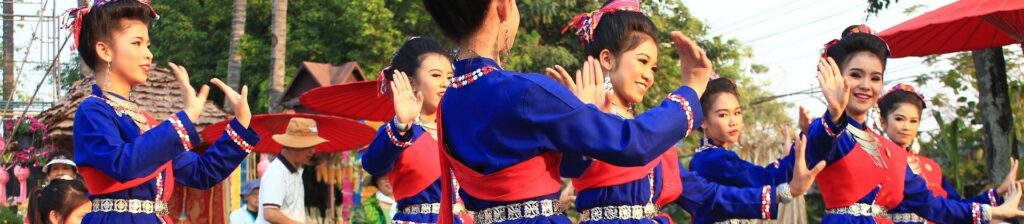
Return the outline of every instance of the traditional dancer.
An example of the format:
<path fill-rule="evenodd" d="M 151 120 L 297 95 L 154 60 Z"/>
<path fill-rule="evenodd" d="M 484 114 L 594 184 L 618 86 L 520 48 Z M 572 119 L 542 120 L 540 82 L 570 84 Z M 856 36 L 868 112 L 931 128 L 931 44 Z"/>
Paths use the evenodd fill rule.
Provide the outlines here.
<path fill-rule="evenodd" d="M 926 187 L 936 196 L 957 200 L 963 200 L 958 192 L 947 180 L 942 173 L 942 168 L 933 160 L 920 154 L 920 146 L 917 141 L 918 130 L 922 116 L 922 112 L 926 105 L 924 96 L 918 92 L 910 84 L 897 84 L 881 97 L 878 104 L 881 116 L 881 126 L 889 140 L 908 152 L 908 164 L 913 173 L 921 177 L 926 183 Z M 1018 164 L 1016 160 L 1012 160 L 1011 169 L 1004 182 L 997 188 L 988 189 L 979 196 L 964 200 L 970 202 L 976 202 L 996 206 L 1002 203 L 1002 196 L 1014 182 Z M 922 224 L 929 222 L 925 219 L 915 214 L 905 206 L 900 206 L 889 211 L 889 215 L 895 223 L 910 224 Z"/>
<path fill-rule="evenodd" d="M 93 71 L 96 82 L 91 95 L 82 102 L 75 115 L 74 128 L 75 161 L 88 187 L 94 210 L 84 218 L 83 223 L 171 223 L 167 205 L 174 183 L 201 189 L 213 187 L 232 173 L 259 140 L 257 134 L 248 128 L 251 116 L 246 100 L 247 88 L 243 87 L 240 94 L 216 79 L 211 80 L 225 92 L 225 98 L 235 110 L 235 118 L 226 129 L 223 137 L 215 142 L 201 155 L 190 151 L 201 142 L 192 121 L 200 117 L 210 88 L 204 85 L 198 93 L 190 86 L 187 72 L 183 67 L 170 63 L 171 69 L 180 81 L 185 109 L 163 122 L 159 122 L 128 98 L 132 88 L 146 81 L 147 74 L 151 71 L 153 58 L 149 48 L 148 22 L 158 16 L 149 3 L 135 0 L 95 0 L 90 6 L 74 9 L 74 33 L 78 50 L 86 65 Z"/>
<path fill-rule="evenodd" d="M 707 116 L 702 125 L 702 131 L 701 146 L 697 148 L 690 164 L 690 169 L 710 181 L 729 186 L 740 187 L 751 187 L 767 185 L 773 186 L 789 182 L 794 166 L 794 153 L 790 152 L 787 156 L 779 159 L 767 166 L 759 166 L 740 158 L 738 154 L 728 148 L 738 143 L 743 126 L 743 109 L 740 105 L 738 87 L 730 78 L 718 78 L 709 82 L 708 87 L 701 99 L 701 105 Z M 699 214 L 694 214 L 694 223 L 750 223 L 755 221 L 731 219 L 721 214 Z M 786 144 L 786 150 L 790 149 L 790 144 Z M 788 131 L 782 135 L 789 137 Z M 786 142 L 793 142 L 787 138 Z"/>
<path fill-rule="evenodd" d="M 676 142 L 688 134 L 695 123 L 700 124 L 701 110 L 693 106 L 704 89 L 711 71 L 710 62 L 696 44 L 676 31 L 673 35 L 682 65 L 682 86 L 666 97 L 662 104 L 633 119 L 625 119 L 607 114 L 592 105 L 584 103 L 557 82 L 538 74 L 524 74 L 502 69 L 500 53 L 511 49 L 518 27 L 519 15 L 515 0 L 471 1 L 447 0 L 425 0 L 424 4 L 446 35 L 459 45 L 453 83 L 442 102 L 438 121 L 441 141 L 447 146 L 442 163 L 442 172 L 450 166 L 462 186 L 460 193 L 468 210 L 477 212 L 474 222 L 479 223 L 569 223 L 569 219 L 555 209 L 561 185 L 559 167 L 563 155 L 572 157 L 585 156 L 620 166 L 644 166 L 657 159 Z M 762 199 L 775 196 L 769 187 L 750 190 L 750 200 L 758 200 L 751 210 L 762 216 Z M 709 196 L 721 197 L 716 185 L 704 185 L 704 190 L 695 190 L 694 197 Z M 439 223 L 451 223 L 450 209 L 442 208 Z M 630 209 L 609 217 L 621 216 L 628 211 L 630 217 L 644 218 L 643 212 Z M 599 85 L 592 70 L 583 81 L 589 85 Z M 451 187 L 449 181 L 442 181 L 442 193 L 450 193 Z M 681 199 L 686 204 L 698 204 L 709 200 L 702 198 L 697 200 Z M 441 206 L 451 206 L 443 201 Z"/>
<path fill-rule="evenodd" d="M 730 217 L 759 218 L 773 218 L 776 210 L 777 201 L 771 199 L 772 187 L 785 183 L 759 185 L 744 189 L 705 187 L 718 185 L 700 181 L 682 181 L 681 175 L 687 177 L 697 175 L 686 170 L 681 171 L 676 150 L 672 148 L 665 152 L 657 159 L 643 166 L 635 167 L 616 166 L 605 162 L 563 155 L 562 175 L 577 177 L 572 182 L 577 192 L 577 209 L 582 212 L 581 223 L 672 223 L 667 215 L 656 215 L 660 207 L 676 201 L 682 193 L 693 195 L 703 195 L 707 193 L 696 189 L 713 190 L 720 195 L 733 197 L 710 197 L 694 201 L 696 206 L 684 206 L 699 211 Z M 597 104 L 603 110 L 624 119 L 634 119 L 632 105 L 641 102 L 648 88 L 652 86 L 657 66 L 656 27 L 650 19 L 640 11 L 640 2 L 633 0 L 618 0 L 608 2 L 599 10 L 578 16 L 564 31 L 573 30 L 579 35 L 587 55 L 597 59 L 585 64 L 584 70 L 599 71 L 593 81 L 603 80 L 603 85 L 576 85 L 563 68 L 548 69 L 548 75 L 561 82 L 585 102 Z M 617 212 L 625 209 L 636 211 L 627 213 Z M 585 78 L 578 76 L 576 82 L 582 82 Z M 584 167 L 582 173 L 575 167 Z M 583 86 L 598 87 L 588 89 Z"/>
<path fill-rule="evenodd" d="M 398 203 L 398 210 L 392 220 L 398 223 L 436 223 L 441 200 L 441 173 L 439 152 L 436 139 L 437 131 L 436 118 L 438 105 L 448 86 L 453 73 L 450 60 L 444 48 L 432 39 L 420 37 L 414 37 L 403 44 L 392 59 L 390 67 L 381 73 L 388 81 L 393 97 L 396 116 L 392 121 L 381 127 L 362 160 L 364 169 L 374 176 L 387 176 L 387 181 L 392 182 L 394 198 Z"/>
<path fill-rule="evenodd" d="M 828 111 L 810 125 L 807 155 L 810 161 L 828 161 L 830 165 L 823 172 L 818 183 L 822 193 L 827 211 L 822 223 L 893 223 L 886 211 L 901 205 L 923 218 L 941 223 L 987 223 L 994 219 L 1002 219 L 1020 216 L 1024 213 L 1016 208 L 1020 198 L 1020 184 L 1011 184 L 1006 203 L 997 207 L 975 203 L 964 203 L 937 197 L 926 187 L 926 181 L 913 173 L 907 163 L 907 152 L 888 140 L 866 128 L 865 122 L 868 110 L 875 105 L 881 90 L 886 60 L 889 54 L 886 43 L 862 25 L 855 31 L 827 44 L 818 65 L 818 80 L 828 105 Z"/>

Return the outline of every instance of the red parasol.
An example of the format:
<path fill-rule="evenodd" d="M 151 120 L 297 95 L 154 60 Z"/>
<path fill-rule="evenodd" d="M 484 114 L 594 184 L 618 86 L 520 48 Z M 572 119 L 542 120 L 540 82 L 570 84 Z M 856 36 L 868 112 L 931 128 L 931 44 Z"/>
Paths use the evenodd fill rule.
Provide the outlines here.
<path fill-rule="evenodd" d="M 264 153 L 278 153 L 283 148 L 270 137 L 275 134 L 284 133 L 290 119 L 296 117 L 310 118 L 316 121 L 320 137 L 329 141 L 316 147 L 316 152 L 323 153 L 339 152 L 356 149 L 367 145 L 373 140 L 375 133 L 373 129 L 361 123 L 352 120 L 334 116 L 307 114 L 261 114 L 253 116 L 250 127 L 260 136 L 261 140 L 255 147 L 254 151 Z M 211 142 L 219 138 L 223 133 L 224 128 L 230 120 L 225 120 L 207 127 L 201 134 L 204 141 Z"/>
<path fill-rule="evenodd" d="M 884 31 L 878 34 L 889 44 L 893 57 L 921 56 L 998 47 L 1018 43 L 1024 43 L 1024 0 L 960 0 L 902 23 Z"/>
<path fill-rule="evenodd" d="M 369 81 L 322 87 L 316 88 L 307 92 L 300 97 L 300 102 L 303 106 L 319 113 L 356 119 L 361 119 L 377 121 L 388 121 L 394 117 L 395 113 L 392 99 L 390 91 L 385 94 L 381 94 L 381 80 L 376 81 Z"/>

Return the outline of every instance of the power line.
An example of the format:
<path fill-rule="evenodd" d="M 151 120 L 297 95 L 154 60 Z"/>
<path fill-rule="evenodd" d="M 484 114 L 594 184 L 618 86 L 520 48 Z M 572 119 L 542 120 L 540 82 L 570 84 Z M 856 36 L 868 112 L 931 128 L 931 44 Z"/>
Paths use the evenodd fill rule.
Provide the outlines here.
<path fill-rule="evenodd" d="M 755 21 L 754 22 L 737 28 L 722 32 L 720 32 L 722 35 L 742 30 L 771 20 L 779 17 L 785 15 L 798 11 L 803 10 L 818 3 L 825 2 L 823 1 L 817 1 L 817 0 L 793 9 L 777 14 L 772 15 L 767 18 Z M 757 14 L 760 15 L 766 15 L 764 14 Z"/>
<path fill-rule="evenodd" d="M 794 30 L 807 27 L 809 25 L 814 24 L 839 15 L 842 14 L 847 13 L 851 10 L 855 9 L 862 6 L 858 4 L 851 7 L 838 11 L 832 14 L 825 16 L 819 18 L 806 23 L 800 24 L 796 26 L 786 29 L 782 29 L 777 32 L 759 37 L 753 39 L 748 41 L 743 41 L 747 43 L 759 41 L 767 38 L 779 35 L 784 33 L 791 32 Z"/>
<path fill-rule="evenodd" d="M 758 13 L 742 19 L 738 20 L 737 21 L 721 27 L 718 29 L 723 30 L 733 27 L 736 25 L 744 24 L 743 23 L 760 16 L 767 15 L 772 12 L 779 9 L 783 8 L 787 6 L 792 6 L 796 4 L 783 4 L 779 6 L 764 12 Z M 749 27 L 751 25 L 755 25 L 763 22 L 767 20 L 760 20 L 755 22 L 752 24 L 748 24 L 739 28 L 741 29 L 733 29 L 728 31 L 722 32 L 718 32 L 722 34 L 729 33 Z M 806 4 L 800 7 L 794 8 L 795 9 L 802 9 L 814 4 L 822 1 L 815 0 L 810 2 L 810 4 Z M 774 15 L 768 18 L 775 18 L 776 16 L 785 14 L 796 10 L 791 10 L 784 13 Z"/>

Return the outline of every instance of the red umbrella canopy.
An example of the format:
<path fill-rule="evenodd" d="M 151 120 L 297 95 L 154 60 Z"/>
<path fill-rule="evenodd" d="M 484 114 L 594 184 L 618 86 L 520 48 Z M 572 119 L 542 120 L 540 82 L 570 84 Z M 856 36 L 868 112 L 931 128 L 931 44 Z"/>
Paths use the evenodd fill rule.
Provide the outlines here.
<path fill-rule="evenodd" d="M 309 118 L 316 121 L 319 136 L 329 141 L 316 146 L 316 152 L 323 153 L 339 152 L 356 149 L 365 146 L 373 140 L 375 132 L 368 126 L 349 119 L 326 115 L 302 114 L 262 114 L 253 116 L 250 127 L 260 136 L 261 140 L 255 147 L 254 151 L 264 153 L 279 153 L 283 147 L 272 139 L 272 135 L 284 133 L 291 118 L 300 117 Z M 223 130 L 230 120 L 225 120 L 207 127 L 201 134 L 202 138 L 209 143 L 216 140 L 223 135 Z"/>
<path fill-rule="evenodd" d="M 392 99 L 390 91 L 385 94 L 380 94 L 382 81 L 369 81 L 322 87 L 316 88 L 307 92 L 300 97 L 300 103 L 305 107 L 317 112 L 325 114 L 356 119 L 361 119 L 377 121 L 388 121 L 394 117 L 395 113 Z"/>
<path fill-rule="evenodd" d="M 1024 42 L 1024 0 L 960 0 L 902 23 L 884 31 L 879 34 L 889 45 L 893 57 L 921 56 L 989 48 Z"/>

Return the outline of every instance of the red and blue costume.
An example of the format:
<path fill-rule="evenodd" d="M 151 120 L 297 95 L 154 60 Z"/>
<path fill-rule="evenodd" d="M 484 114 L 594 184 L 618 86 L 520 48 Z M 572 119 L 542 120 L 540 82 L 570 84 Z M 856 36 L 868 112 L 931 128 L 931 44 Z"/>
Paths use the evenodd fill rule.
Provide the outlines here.
<path fill-rule="evenodd" d="M 441 168 L 437 142 L 422 126 L 414 124 L 404 136 L 393 121 L 382 126 L 373 142 L 363 156 L 363 168 L 372 175 L 377 176 L 387 175 L 388 180 L 392 183 L 394 197 L 398 204 L 398 211 L 392 219 L 394 223 L 436 223 L 441 200 Z M 456 218 L 456 223 L 462 222 Z"/>
<path fill-rule="evenodd" d="M 172 223 L 172 219 L 167 216 L 167 202 L 170 198 L 175 183 L 199 189 L 211 188 L 230 175 L 244 159 L 260 139 L 255 132 L 242 126 L 237 120 L 232 120 L 226 128 L 224 135 L 216 141 L 201 155 L 190 150 L 201 143 L 200 137 L 191 121 L 183 112 L 178 112 L 166 121 L 159 122 L 147 113 L 117 102 L 129 100 L 116 94 L 104 93 L 94 84 L 92 94 L 81 103 L 75 115 L 74 128 L 75 161 L 79 166 L 79 170 L 89 190 L 90 197 L 93 201 L 93 211 L 84 217 L 83 223 Z"/>
<path fill-rule="evenodd" d="M 672 145 L 687 135 L 702 116 L 699 108 L 693 109 L 698 103 L 697 94 L 689 87 L 681 87 L 674 91 L 659 105 L 632 119 L 625 119 L 603 112 L 593 105 L 583 103 L 564 86 L 540 74 L 524 74 L 502 70 L 495 61 L 485 58 L 472 58 L 454 62 L 455 77 L 441 104 L 439 137 L 447 147 L 442 153 L 442 167 L 450 167 L 461 186 L 460 194 L 468 210 L 476 212 L 475 223 L 571 223 L 567 217 L 556 209 L 561 183 L 561 167 L 568 167 L 562 161 L 580 161 L 591 158 L 616 166 L 641 168 L 626 170 L 629 174 L 607 180 L 580 183 L 586 186 L 577 198 L 601 198 L 602 202 L 577 202 L 581 209 L 607 205 L 643 206 L 655 199 L 659 205 L 674 201 L 689 209 L 720 209 L 735 205 L 737 216 L 760 217 L 773 209 L 774 195 L 770 187 L 751 189 L 730 189 L 711 184 L 688 172 L 674 173 L 680 163 L 663 161 Z M 626 209 L 616 209 L 614 216 L 603 213 L 601 217 L 620 217 L 627 213 L 630 219 L 612 221 L 651 223 L 643 209 L 630 207 Z M 682 182 L 684 190 L 673 184 Z M 605 182 L 618 184 L 604 187 Z M 689 192 L 678 198 L 680 191 Z"/>
<path fill-rule="evenodd" d="M 1002 203 L 1003 198 L 996 193 L 996 189 L 989 189 L 980 195 L 972 198 L 963 199 L 953 186 L 947 180 L 943 175 L 941 167 L 933 160 L 923 155 L 911 153 L 908 157 L 908 164 L 913 172 L 921 177 L 926 182 L 926 186 L 934 194 L 939 197 L 968 202 L 975 202 L 997 206 Z M 889 211 L 891 217 L 896 224 L 918 224 L 933 223 L 915 214 L 906 206 L 901 205 Z"/>
<path fill-rule="evenodd" d="M 827 210 L 821 223 L 894 223 L 887 211 L 902 207 L 926 219 L 941 223 L 989 223 L 985 215 L 990 209 L 989 205 L 961 202 L 944 198 L 934 193 L 927 187 L 928 181 L 913 173 L 907 163 L 907 151 L 869 129 L 865 129 L 865 124 L 856 122 L 844 114 L 838 124 L 828 119 L 817 119 L 810 125 L 807 156 L 809 164 L 815 164 L 819 161 L 827 161 L 828 165 L 817 178 Z M 823 118 L 830 118 L 830 114 L 826 112 Z"/>
<path fill-rule="evenodd" d="M 792 177 L 794 157 L 791 148 L 791 153 L 767 166 L 759 166 L 742 159 L 733 151 L 716 144 L 711 139 L 706 139 L 702 146 L 697 149 L 690 163 L 690 170 L 702 177 L 719 184 L 735 187 L 742 187 L 775 186 L 789 182 Z M 729 214 L 699 214 L 693 214 L 695 223 L 713 223 L 730 220 Z"/>

